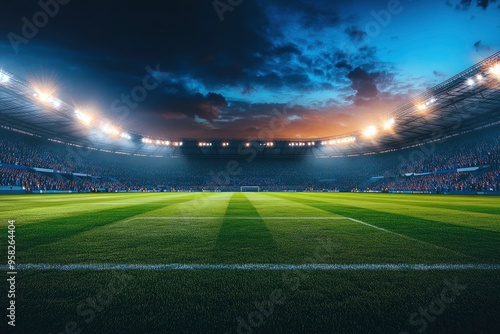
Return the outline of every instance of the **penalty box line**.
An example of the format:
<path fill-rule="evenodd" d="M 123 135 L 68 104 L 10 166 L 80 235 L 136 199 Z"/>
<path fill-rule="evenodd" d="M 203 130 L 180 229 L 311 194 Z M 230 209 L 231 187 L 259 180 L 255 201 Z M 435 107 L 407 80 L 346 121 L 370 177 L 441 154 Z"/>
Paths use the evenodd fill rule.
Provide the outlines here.
<path fill-rule="evenodd" d="M 232 219 L 253 220 L 259 220 L 263 219 L 268 220 L 301 220 L 299 219 L 308 220 L 320 220 L 324 219 L 329 220 L 347 220 L 351 218 L 341 216 L 333 217 L 310 216 L 304 217 L 284 217 L 268 216 L 270 217 L 262 216 L 236 216 L 232 217 L 220 216 L 195 216 L 191 217 L 187 216 L 178 217 L 172 216 L 167 216 L 157 217 L 159 216 L 152 217 L 142 216 L 132 218 L 125 221 L 142 220 L 167 220 L 171 219 L 184 220 L 201 220 L 224 219 L 228 218 Z"/>
<path fill-rule="evenodd" d="M 170 271 L 174 270 L 189 271 L 212 270 L 247 271 L 290 271 L 303 270 L 326 271 L 355 270 L 382 271 L 471 271 L 475 270 L 492 271 L 500 270 L 500 264 L 405 264 L 401 263 L 397 264 L 113 264 L 105 263 L 103 264 L 20 264 L 16 265 L 16 270 L 20 271 L 24 270 L 57 271 L 99 271 L 122 270 L 161 271 Z M 7 265 L 0 265 L 2 271 L 7 270 Z"/>
<path fill-rule="evenodd" d="M 409 236 L 402 234 L 371 224 L 353 218 L 347 217 L 345 217 L 349 220 L 355 222 L 359 224 L 373 228 L 399 237 L 431 247 L 439 250 L 443 250 L 451 253 L 458 256 L 463 257 L 467 257 L 472 259 L 476 259 L 474 257 L 462 253 L 448 248 L 436 245 L 428 242 L 413 238 Z"/>

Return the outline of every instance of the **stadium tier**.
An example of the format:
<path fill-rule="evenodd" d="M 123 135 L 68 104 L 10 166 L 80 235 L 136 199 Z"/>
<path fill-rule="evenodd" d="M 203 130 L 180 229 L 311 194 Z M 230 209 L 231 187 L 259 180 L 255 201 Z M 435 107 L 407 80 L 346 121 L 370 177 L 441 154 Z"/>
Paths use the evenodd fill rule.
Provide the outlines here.
<path fill-rule="evenodd" d="M 500 53 L 496 53 L 488 58 L 409 101 L 391 112 L 384 124 L 341 136 L 306 140 L 224 140 L 160 139 L 125 131 L 106 123 L 99 128 L 82 126 L 92 121 L 89 117 L 62 100 L 36 92 L 26 83 L 3 71 L 4 80 L 0 88 L 0 120 L 2 127 L 0 134 L 0 156 L 3 191 L 204 191 L 240 191 L 242 186 L 253 185 L 264 191 L 351 191 L 498 192 L 498 165 L 500 109 L 500 83 L 498 71 Z"/>
<path fill-rule="evenodd" d="M 322 158 L 311 156 L 282 157 L 278 156 L 247 156 L 215 157 L 211 156 L 151 157 L 124 155 L 91 150 L 79 150 L 75 147 L 4 129 L 0 130 L 0 155 L 1 177 L 0 185 L 10 187 L 23 187 L 25 191 L 162 191 L 240 191 L 244 186 L 253 185 L 263 191 L 372 191 L 467 192 L 496 192 L 500 190 L 499 168 L 500 141 L 499 134 L 500 124 L 458 136 L 409 149 L 374 155 L 333 158 Z"/>

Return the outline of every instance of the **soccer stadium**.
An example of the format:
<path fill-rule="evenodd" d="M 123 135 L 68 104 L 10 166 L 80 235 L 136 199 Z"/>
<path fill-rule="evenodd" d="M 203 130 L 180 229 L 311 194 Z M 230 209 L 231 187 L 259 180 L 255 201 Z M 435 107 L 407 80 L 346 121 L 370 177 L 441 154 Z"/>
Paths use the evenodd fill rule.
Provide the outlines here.
<path fill-rule="evenodd" d="M 0 25 L 4 39 L 0 40 L 0 232 L 3 271 L 1 333 L 410 333 L 497 333 L 500 326 L 500 61 L 498 33 L 498 4 L 494 1 L 427 1 L 319 2 L 291 1 L 174 1 L 169 4 L 120 2 L 109 3 L 50 0 L 13 6 Z M 423 14 L 428 22 L 427 31 L 414 24 Z"/>

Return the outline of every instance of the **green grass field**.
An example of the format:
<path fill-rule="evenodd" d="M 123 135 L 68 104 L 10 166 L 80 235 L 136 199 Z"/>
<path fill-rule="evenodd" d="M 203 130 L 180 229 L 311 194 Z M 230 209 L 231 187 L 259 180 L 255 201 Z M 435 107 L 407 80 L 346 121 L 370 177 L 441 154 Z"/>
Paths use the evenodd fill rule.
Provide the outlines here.
<path fill-rule="evenodd" d="M 8 283 L 3 279 L 1 333 L 378 333 L 497 333 L 500 326 L 500 197 L 417 195 L 301 193 L 156 193 L 152 194 L 94 194 L 0 196 L 2 270 L 7 277 L 7 220 L 16 220 L 16 328 L 8 327 L 6 315 Z"/>

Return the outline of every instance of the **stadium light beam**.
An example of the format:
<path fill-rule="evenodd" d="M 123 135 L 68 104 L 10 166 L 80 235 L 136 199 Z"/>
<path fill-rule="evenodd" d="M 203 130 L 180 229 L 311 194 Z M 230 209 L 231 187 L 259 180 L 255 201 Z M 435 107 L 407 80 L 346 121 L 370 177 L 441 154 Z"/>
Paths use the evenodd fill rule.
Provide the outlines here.
<path fill-rule="evenodd" d="M 131 139 L 131 137 L 127 132 L 126 134 L 125 132 L 121 134 L 121 138 L 123 138 L 129 140 Z"/>
<path fill-rule="evenodd" d="M 384 128 L 385 130 L 389 130 L 392 129 L 395 124 L 395 119 L 393 118 L 392 118 L 388 119 L 388 120 L 384 122 Z"/>
<path fill-rule="evenodd" d="M 50 101 L 51 98 L 50 95 L 49 95 L 45 93 L 37 93 L 39 94 L 35 94 L 35 95 L 40 101 L 45 103 Z"/>
<path fill-rule="evenodd" d="M 0 82 L 3 83 L 8 83 L 10 80 L 10 76 L 4 73 L 0 73 Z"/>
<path fill-rule="evenodd" d="M 494 75 L 500 78 L 500 63 L 498 63 L 490 67 L 489 72 Z"/>
<path fill-rule="evenodd" d="M 114 136 L 116 136 L 120 135 L 120 131 L 116 128 L 110 125 L 111 124 L 107 124 L 102 127 L 102 131 L 107 134 Z"/>
<path fill-rule="evenodd" d="M 61 101 L 57 99 L 53 98 L 52 99 L 51 97 L 50 102 L 54 108 L 59 108 L 61 105 Z"/>
<path fill-rule="evenodd" d="M 75 110 L 76 117 L 83 123 L 86 125 L 89 125 L 91 123 L 92 119 L 91 117 L 83 113 L 78 110 Z"/>
<path fill-rule="evenodd" d="M 378 132 L 378 130 L 376 126 L 372 125 L 366 128 L 363 133 L 365 137 L 371 138 L 375 136 Z"/>

